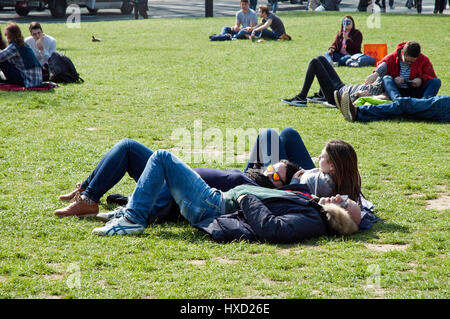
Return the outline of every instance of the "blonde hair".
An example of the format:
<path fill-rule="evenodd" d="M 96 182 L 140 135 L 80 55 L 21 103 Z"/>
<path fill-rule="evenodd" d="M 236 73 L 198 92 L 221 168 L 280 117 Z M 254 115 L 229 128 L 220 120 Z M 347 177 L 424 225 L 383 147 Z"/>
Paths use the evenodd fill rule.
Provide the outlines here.
<path fill-rule="evenodd" d="M 326 212 L 326 216 L 328 225 L 340 235 L 350 235 L 357 232 L 359 228 L 357 224 L 353 220 L 350 215 L 349 212 L 337 205 L 333 204 L 327 204 L 323 206 L 323 210 Z"/>

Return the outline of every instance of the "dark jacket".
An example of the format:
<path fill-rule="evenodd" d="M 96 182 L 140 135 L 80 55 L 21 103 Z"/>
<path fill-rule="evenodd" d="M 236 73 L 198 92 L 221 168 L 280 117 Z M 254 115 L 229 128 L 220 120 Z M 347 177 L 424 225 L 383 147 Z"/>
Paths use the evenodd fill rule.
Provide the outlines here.
<path fill-rule="evenodd" d="M 344 17 L 351 19 L 353 23 L 353 27 L 349 33 L 349 37 L 346 43 L 346 48 L 347 52 L 351 55 L 361 53 L 361 47 L 363 39 L 362 33 L 357 29 L 356 29 L 354 21 L 351 16 Z M 343 40 L 342 24 L 341 29 L 337 34 L 330 48 L 334 48 L 336 53 L 341 51 Z"/>
<path fill-rule="evenodd" d="M 296 194 L 289 194 L 285 196 L 261 200 L 252 195 L 248 195 L 243 198 L 240 203 L 240 209 L 232 213 L 204 220 L 194 225 L 196 227 L 210 234 L 217 242 L 229 242 L 235 240 L 260 241 L 265 241 L 273 243 L 292 243 L 299 242 L 312 237 L 316 237 L 333 233 L 326 225 L 322 218 L 325 218 L 321 211 L 321 206 L 317 204 L 306 195 L 300 193 Z"/>

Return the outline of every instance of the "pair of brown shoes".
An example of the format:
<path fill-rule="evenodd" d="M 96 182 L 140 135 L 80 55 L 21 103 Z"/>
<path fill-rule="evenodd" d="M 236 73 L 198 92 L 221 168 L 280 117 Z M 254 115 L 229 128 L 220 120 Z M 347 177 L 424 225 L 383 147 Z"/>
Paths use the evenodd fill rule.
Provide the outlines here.
<path fill-rule="evenodd" d="M 98 203 L 92 201 L 87 198 L 82 197 L 81 193 L 85 190 L 82 189 L 80 184 L 77 184 L 75 190 L 68 194 L 62 195 L 58 198 L 63 201 L 68 201 L 72 203 L 66 207 L 61 209 L 55 210 L 54 215 L 61 217 L 75 216 L 82 217 L 92 217 L 97 215 L 99 211 Z"/>

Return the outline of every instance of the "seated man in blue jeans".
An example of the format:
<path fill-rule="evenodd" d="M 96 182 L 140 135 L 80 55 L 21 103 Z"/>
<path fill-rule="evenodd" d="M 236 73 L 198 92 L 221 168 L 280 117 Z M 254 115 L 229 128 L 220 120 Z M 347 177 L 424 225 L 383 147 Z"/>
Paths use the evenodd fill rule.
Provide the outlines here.
<path fill-rule="evenodd" d="M 374 105 L 369 105 L 355 106 L 347 90 L 342 95 L 341 99 L 337 103 L 339 108 L 345 119 L 352 122 L 357 121 L 365 122 L 401 118 L 406 118 L 410 119 L 440 122 L 450 122 L 450 97 L 445 95 L 431 97 L 422 99 L 407 97 L 397 97 L 394 101 L 382 104 Z"/>
<path fill-rule="evenodd" d="M 264 5 L 260 5 L 258 10 L 258 14 L 262 19 L 261 23 L 256 26 L 256 27 L 251 29 L 252 32 L 252 36 L 261 37 L 266 39 L 277 40 L 282 36 L 286 34 L 285 28 L 283 23 L 279 17 L 270 12 L 268 6 Z"/>
<path fill-rule="evenodd" d="M 224 27 L 219 35 L 214 34 L 210 36 L 210 41 L 219 41 L 235 39 L 248 39 L 251 33 L 251 28 L 257 25 L 258 19 L 255 11 L 249 8 L 249 0 L 241 0 L 240 3 L 241 10 L 236 13 L 236 24 L 232 27 Z"/>
<path fill-rule="evenodd" d="M 421 45 L 416 42 L 411 41 L 398 44 L 396 50 L 382 59 L 377 65 L 377 69 L 365 79 L 365 84 L 372 84 L 378 77 L 382 78 L 384 87 L 387 94 L 391 100 L 395 100 L 399 97 L 430 98 L 437 95 L 441 85 L 441 81 L 436 75 L 431 62 L 428 57 L 421 53 Z"/>

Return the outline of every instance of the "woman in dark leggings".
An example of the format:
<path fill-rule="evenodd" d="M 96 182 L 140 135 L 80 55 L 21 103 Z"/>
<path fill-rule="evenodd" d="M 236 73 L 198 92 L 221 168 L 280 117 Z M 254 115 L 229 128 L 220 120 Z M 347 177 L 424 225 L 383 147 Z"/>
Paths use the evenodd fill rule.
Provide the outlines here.
<path fill-rule="evenodd" d="M 282 99 L 281 101 L 290 105 L 297 106 L 307 106 L 307 95 L 310 89 L 314 79 L 316 76 L 319 83 L 321 91 L 327 102 L 332 105 L 336 105 L 334 95 L 334 91 L 342 92 L 345 90 L 350 90 L 350 96 L 359 92 L 365 92 L 364 95 L 367 96 L 379 95 L 383 93 L 383 89 L 382 82 L 369 85 L 345 85 L 341 80 L 335 70 L 324 56 L 319 56 L 310 60 L 305 77 L 302 89 L 298 95 L 290 99 Z"/>

